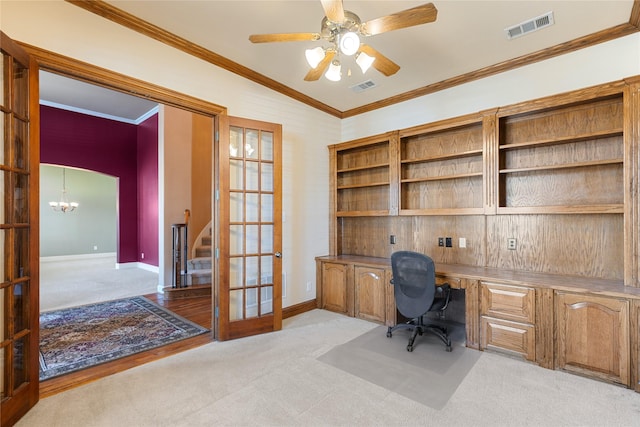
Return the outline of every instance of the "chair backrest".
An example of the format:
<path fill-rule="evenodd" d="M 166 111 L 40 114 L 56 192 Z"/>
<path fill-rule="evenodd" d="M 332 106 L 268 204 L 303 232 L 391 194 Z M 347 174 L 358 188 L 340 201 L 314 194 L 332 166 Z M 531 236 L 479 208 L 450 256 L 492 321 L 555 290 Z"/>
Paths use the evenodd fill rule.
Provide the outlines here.
<path fill-rule="evenodd" d="M 435 294 L 435 266 L 433 260 L 429 257 L 420 253 L 409 251 L 400 251 L 392 253 L 391 257 L 394 291 L 396 306 L 402 315 L 408 318 L 414 318 L 419 317 L 426 313 L 432 306 Z"/>

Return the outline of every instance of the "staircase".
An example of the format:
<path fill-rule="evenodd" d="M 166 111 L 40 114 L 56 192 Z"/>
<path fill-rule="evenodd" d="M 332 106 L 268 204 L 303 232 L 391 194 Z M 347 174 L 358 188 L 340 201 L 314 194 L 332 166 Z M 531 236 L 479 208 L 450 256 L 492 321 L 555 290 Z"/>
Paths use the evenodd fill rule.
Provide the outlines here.
<path fill-rule="evenodd" d="M 201 237 L 200 242 L 196 244 L 194 252 L 195 256 L 187 261 L 187 286 L 180 288 L 165 287 L 164 290 L 166 298 L 170 300 L 175 299 L 202 296 L 210 296 L 212 284 L 212 241 L 211 230 L 209 227 L 209 234 Z"/>

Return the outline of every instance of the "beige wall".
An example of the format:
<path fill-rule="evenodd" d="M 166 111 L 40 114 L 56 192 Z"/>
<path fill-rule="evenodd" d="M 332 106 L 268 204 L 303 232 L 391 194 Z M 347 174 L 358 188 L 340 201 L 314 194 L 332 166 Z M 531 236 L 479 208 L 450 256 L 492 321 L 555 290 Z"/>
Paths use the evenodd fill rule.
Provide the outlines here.
<path fill-rule="evenodd" d="M 283 271 L 286 277 L 286 295 L 283 299 L 283 307 L 315 298 L 315 266 L 314 257 L 328 253 L 328 144 L 340 141 L 340 120 L 158 42 L 99 17 L 61 0 L 45 1 L 4 1 L 0 2 L 0 26 L 5 33 L 14 39 L 186 94 L 226 107 L 229 115 L 283 124 L 283 208 L 285 221 L 283 225 Z M 184 207 L 182 201 L 174 214 L 167 212 L 162 227 L 179 219 Z M 170 177 L 165 177 L 164 184 L 171 186 Z M 312 288 L 307 291 L 306 282 L 311 282 Z M 176 196 L 166 195 L 167 200 Z M 164 242 L 161 234 L 161 249 Z"/>
<path fill-rule="evenodd" d="M 254 83 L 92 14 L 61 0 L 48 1 L 0 1 L 0 28 L 14 39 L 227 107 L 229 115 L 283 124 L 283 271 L 286 276 L 286 295 L 283 299 L 284 307 L 316 297 L 314 287 L 307 291 L 306 282 L 316 283 L 314 257 L 328 253 L 328 144 L 455 116 L 493 106 L 503 105 L 618 79 L 623 76 L 640 74 L 640 34 L 633 35 L 478 81 L 341 121 Z M 185 208 L 176 206 L 180 214 Z M 177 219 L 167 217 L 167 223 Z"/>
<path fill-rule="evenodd" d="M 189 224 L 189 252 L 197 244 L 196 240 L 200 232 L 208 225 L 211 220 L 212 204 L 212 172 L 213 165 L 212 160 L 213 138 L 213 119 L 197 114 L 192 114 L 192 153 L 191 166 L 192 170 L 191 181 L 191 192 L 192 196 L 191 207 L 191 218 Z"/>

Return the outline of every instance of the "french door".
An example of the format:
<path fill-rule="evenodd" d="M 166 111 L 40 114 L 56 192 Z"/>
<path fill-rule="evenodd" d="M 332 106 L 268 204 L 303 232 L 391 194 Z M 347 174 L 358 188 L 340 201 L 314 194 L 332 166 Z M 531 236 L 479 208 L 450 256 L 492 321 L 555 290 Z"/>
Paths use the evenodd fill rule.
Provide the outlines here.
<path fill-rule="evenodd" d="M 282 248 L 281 143 L 282 133 L 280 125 L 244 119 L 222 116 L 220 120 L 219 167 L 219 267 L 220 277 L 217 296 L 218 316 L 218 340 L 225 340 L 263 333 L 281 329 L 282 317 L 282 302 L 281 298 L 282 276 L 281 253 Z"/>
<path fill-rule="evenodd" d="M 38 271 L 39 261 L 38 233 L 39 161 L 38 79 L 38 67 L 35 61 L 6 35 L 0 31 L 0 49 L 2 54 L 0 66 L 0 136 L 2 143 L 0 154 L 0 189 L 3 205 L 0 211 L 0 249 L 3 261 L 0 265 L 0 426 L 11 426 L 38 401 L 39 378 L 38 359 L 39 323 Z"/>

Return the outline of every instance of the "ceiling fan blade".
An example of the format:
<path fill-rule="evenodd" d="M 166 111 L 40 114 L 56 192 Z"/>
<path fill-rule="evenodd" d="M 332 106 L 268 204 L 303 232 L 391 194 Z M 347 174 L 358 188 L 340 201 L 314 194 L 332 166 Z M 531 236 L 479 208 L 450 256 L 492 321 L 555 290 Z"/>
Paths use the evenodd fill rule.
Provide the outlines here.
<path fill-rule="evenodd" d="M 395 63 L 379 52 L 373 48 L 367 45 L 363 44 L 360 47 L 359 51 L 364 53 L 375 58 L 375 60 L 372 65 L 374 68 L 386 76 L 394 75 L 401 67 Z"/>
<path fill-rule="evenodd" d="M 306 81 L 315 81 L 319 79 L 322 75 L 331 62 L 335 55 L 335 51 L 327 51 L 325 56 L 319 64 L 315 68 L 310 70 L 307 74 L 304 79 Z"/>
<path fill-rule="evenodd" d="M 423 5 L 385 16 L 368 21 L 362 24 L 361 29 L 361 33 L 367 35 L 374 35 L 395 30 L 428 23 L 435 21 L 437 17 L 437 9 L 431 2 Z"/>
<path fill-rule="evenodd" d="M 316 33 L 275 33 L 273 34 L 255 34 L 249 36 L 249 40 L 253 43 L 283 42 L 298 41 L 316 41 L 320 39 L 320 34 Z"/>
<path fill-rule="evenodd" d="M 342 0 L 321 0 L 322 5 L 326 16 L 329 20 L 336 23 L 340 23 L 344 22 L 345 18 L 343 4 Z"/>

